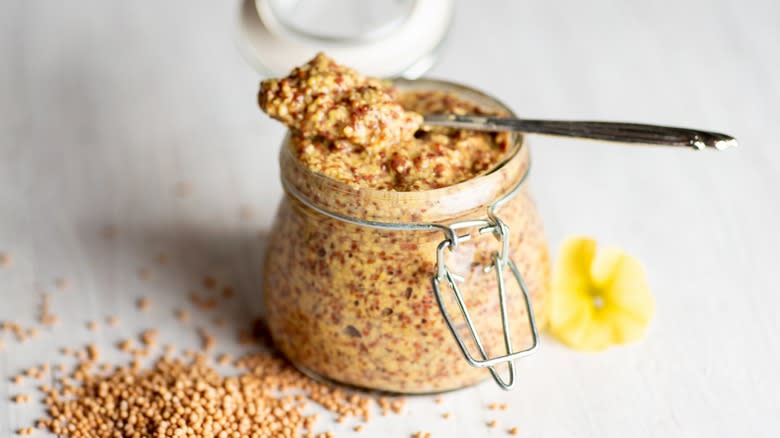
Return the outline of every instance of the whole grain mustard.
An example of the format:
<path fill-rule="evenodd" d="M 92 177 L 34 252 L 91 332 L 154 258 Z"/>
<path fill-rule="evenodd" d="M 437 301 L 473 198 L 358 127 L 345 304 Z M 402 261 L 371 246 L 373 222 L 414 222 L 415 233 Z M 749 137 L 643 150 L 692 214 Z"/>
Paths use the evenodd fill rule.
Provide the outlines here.
<path fill-rule="evenodd" d="M 422 114 L 448 113 L 454 114 L 506 115 L 505 112 L 488 109 L 448 92 L 430 90 L 402 92 L 386 82 L 362 76 L 353 70 L 339 65 L 322 53 L 308 63 L 293 70 L 288 77 L 263 81 L 258 100 L 262 109 L 272 117 L 286 124 L 291 130 L 291 146 L 300 161 L 313 171 L 354 186 L 397 191 L 417 191 L 448 186 L 472 178 L 489 170 L 505 156 L 510 144 L 510 135 L 506 133 L 490 133 L 435 127 L 422 127 Z"/>

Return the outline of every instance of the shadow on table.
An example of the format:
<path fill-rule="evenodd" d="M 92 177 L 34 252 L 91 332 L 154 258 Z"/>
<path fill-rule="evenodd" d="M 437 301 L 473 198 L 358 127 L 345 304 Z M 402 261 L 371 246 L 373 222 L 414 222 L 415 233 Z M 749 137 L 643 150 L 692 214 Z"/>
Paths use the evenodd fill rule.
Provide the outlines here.
<path fill-rule="evenodd" d="M 142 296 L 149 297 L 157 308 L 155 313 L 169 316 L 174 322 L 184 310 L 188 315 L 186 323 L 194 327 L 203 328 L 215 336 L 218 343 L 223 340 L 233 345 L 239 335 L 257 328 L 255 324 L 263 315 L 262 284 L 263 261 L 268 240 L 268 231 L 254 226 L 248 221 L 223 225 L 190 223 L 132 224 L 118 225 L 90 224 L 83 229 L 84 242 L 95 265 L 92 269 L 99 287 L 107 285 L 121 285 L 122 289 L 112 294 L 127 305 L 133 305 Z"/>

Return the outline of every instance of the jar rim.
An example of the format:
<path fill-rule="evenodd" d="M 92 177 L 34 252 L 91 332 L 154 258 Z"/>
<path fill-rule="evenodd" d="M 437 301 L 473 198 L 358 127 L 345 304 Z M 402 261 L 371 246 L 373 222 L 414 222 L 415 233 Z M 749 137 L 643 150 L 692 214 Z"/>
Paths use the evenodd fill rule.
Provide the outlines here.
<path fill-rule="evenodd" d="M 524 134 L 518 133 L 513 133 L 512 146 L 496 164 L 488 171 L 456 183 L 442 187 L 409 191 L 398 191 L 351 185 L 310 169 L 305 166 L 292 156 L 292 151 L 289 145 L 290 133 L 288 129 L 283 140 L 281 153 L 289 154 L 295 163 L 310 173 L 313 177 L 327 181 L 328 185 L 332 185 L 334 189 L 348 191 L 358 190 L 365 194 L 381 196 L 386 193 L 391 193 L 395 197 L 404 198 L 408 196 L 413 199 L 417 195 L 424 195 L 429 196 L 444 192 L 448 189 L 461 188 L 469 183 L 489 176 L 501 170 L 522 150 L 527 148 Z M 415 79 L 399 78 L 389 79 L 393 84 L 403 91 L 410 90 L 429 90 L 443 87 L 448 91 L 455 91 L 466 95 L 467 99 L 472 100 L 472 96 L 508 112 L 511 117 L 516 117 L 514 111 L 506 104 L 494 96 L 474 88 L 458 83 L 446 80 L 426 77 Z M 475 102 L 481 104 L 484 102 Z"/>
<path fill-rule="evenodd" d="M 511 146 L 500 160 L 488 171 L 451 185 L 437 188 L 413 191 L 397 191 L 352 185 L 312 170 L 299 161 L 290 147 L 290 135 L 289 130 L 283 141 L 279 157 L 282 170 L 281 177 L 285 186 L 289 185 L 312 203 L 338 213 L 341 209 L 349 208 L 356 219 L 395 223 L 407 223 L 411 221 L 442 222 L 468 213 L 478 207 L 487 205 L 500 198 L 515 186 L 514 182 L 523 179 L 530 165 L 530 158 L 524 136 L 519 133 L 512 133 Z M 429 78 L 417 79 L 392 78 L 392 83 L 402 90 L 434 90 L 454 92 L 460 96 L 481 105 L 507 111 L 511 116 L 515 116 L 511 108 L 496 98 L 476 89 L 450 81 Z M 379 203 L 397 206 L 386 211 L 362 207 Z M 326 192 L 336 194 L 338 200 L 319 195 Z"/>

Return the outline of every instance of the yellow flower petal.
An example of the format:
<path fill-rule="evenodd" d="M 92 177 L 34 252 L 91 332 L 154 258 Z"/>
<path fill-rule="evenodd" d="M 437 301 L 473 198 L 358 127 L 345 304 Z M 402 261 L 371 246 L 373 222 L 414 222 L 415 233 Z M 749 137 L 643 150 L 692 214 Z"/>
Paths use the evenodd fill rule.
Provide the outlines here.
<path fill-rule="evenodd" d="M 651 294 L 644 269 L 639 261 L 615 248 L 608 248 L 598 252 L 592 266 L 593 281 L 600 292 L 606 305 L 618 312 L 640 324 L 647 325 L 652 318 L 655 308 L 654 300 Z"/>
<path fill-rule="evenodd" d="M 576 347 L 581 350 L 588 351 L 600 351 L 604 350 L 614 343 L 614 333 L 610 317 L 606 316 L 601 310 L 594 311 L 594 318 L 592 322 L 588 327 L 584 337 Z"/>
<path fill-rule="evenodd" d="M 605 287 L 612 282 L 620 264 L 625 255 L 623 252 L 615 248 L 610 247 L 608 248 L 600 248 L 597 254 L 593 258 L 589 267 L 589 274 L 595 286 L 601 288 Z"/>
<path fill-rule="evenodd" d="M 619 344 L 633 342 L 641 338 L 646 329 L 648 321 L 637 318 L 633 314 L 617 311 L 609 317 L 611 322 L 612 330 L 612 343 Z"/>
<path fill-rule="evenodd" d="M 654 312 L 654 304 L 643 267 L 637 260 L 615 248 L 597 250 L 595 241 L 589 238 L 575 237 L 564 242 L 558 255 L 553 280 L 549 326 L 551 333 L 567 345 L 580 350 L 597 351 L 605 349 L 610 345 L 635 341 L 642 336 Z"/>
<path fill-rule="evenodd" d="M 568 239 L 562 244 L 556 263 L 553 279 L 553 288 L 560 290 L 564 293 L 573 294 L 588 294 L 591 287 L 591 265 L 596 255 L 597 244 L 595 240 L 583 237 L 573 237 Z"/>
<path fill-rule="evenodd" d="M 585 302 L 574 298 L 567 300 L 561 300 L 557 303 L 553 302 L 552 310 L 550 318 L 550 326 L 551 332 L 557 336 L 564 342 L 570 345 L 575 345 L 581 340 L 586 329 L 592 323 L 593 317 L 593 308 Z"/>
<path fill-rule="evenodd" d="M 549 323 L 551 328 L 555 328 L 570 325 L 577 325 L 584 324 L 581 320 L 592 316 L 582 312 L 588 310 L 587 302 L 590 298 L 588 294 L 589 286 L 589 274 L 587 265 L 583 265 L 582 260 L 591 260 L 595 255 L 596 242 L 589 239 L 572 238 L 564 242 L 556 262 L 555 273 L 552 283 L 553 290 L 561 292 L 552 294 L 550 298 L 550 310 Z M 563 331 L 572 331 L 576 329 L 563 329 Z"/>

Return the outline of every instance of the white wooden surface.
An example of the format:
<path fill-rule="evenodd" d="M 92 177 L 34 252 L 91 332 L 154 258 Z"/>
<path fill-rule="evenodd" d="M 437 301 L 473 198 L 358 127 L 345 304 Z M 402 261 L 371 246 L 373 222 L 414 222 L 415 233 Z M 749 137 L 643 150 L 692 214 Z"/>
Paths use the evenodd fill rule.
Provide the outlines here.
<path fill-rule="evenodd" d="M 522 114 L 534 117 L 616 119 L 696 126 L 735 134 L 742 148 L 722 154 L 639 148 L 534 138 L 535 167 L 532 182 L 553 249 L 568 234 L 588 234 L 622 247 L 645 262 L 657 301 L 657 315 L 645 341 L 599 354 L 576 353 L 547 338 L 540 354 L 522 363 L 522 388 L 508 395 L 489 384 L 447 395 L 441 407 L 426 398 L 414 398 L 407 416 L 380 418 L 368 425 L 361 436 L 404 436 L 422 429 L 439 436 L 504 436 L 506 427 L 517 425 L 526 437 L 727 436 L 778 436 L 780 425 L 780 288 L 780 143 L 777 130 L 780 110 L 780 3 L 772 0 L 584 1 L 524 2 L 460 2 L 450 42 L 431 75 L 462 81 L 500 96 Z M 0 250 L 14 259 L 0 274 L 0 320 L 12 319 L 31 327 L 43 290 L 52 294 L 52 310 L 64 320 L 59 326 L 20 346 L 7 335 L 0 357 L 0 437 L 40 416 L 41 404 L 13 405 L 8 398 L 20 391 L 7 378 L 32 365 L 64 361 L 58 347 L 98 342 L 110 356 L 110 344 L 145 327 L 160 326 L 164 340 L 192 346 L 198 341 L 191 326 L 210 323 L 205 319 L 183 325 L 171 317 L 206 272 L 235 285 L 241 296 L 223 313 L 229 322 L 219 333 L 219 350 L 240 351 L 232 342 L 236 328 L 257 312 L 263 239 L 281 194 L 275 156 L 283 128 L 262 116 L 254 105 L 258 77 L 242 60 L 234 44 L 236 3 L 208 1 L 126 2 L 38 2 L 7 0 L 0 5 Z M 120 327 L 87 331 L 84 323 L 113 314 L 123 318 Z M 151 313 L 140 315 L 132 304 L 141 294 L 154 298 Z M 510 412 L 490 413 L 485 403 L 510 401 Z M 115 240 L 101 240 L 100 229 L 114 223 L 119 233 Z M 158 266 L 153 259 L 161 250 L 170 255 L 169 266 Z M 60 292 L 53 283 L 57 277 L 68 277 L 71 287 Z M 177 196 L 177 184 L 191 184 L 191 195 Z M 483 422 L 497 418 L 501 426 L 491 433 Z M 147 266 L 152 278 L 143 282 L 136 273 Z M 442 411 L 452 411 L 453 419 L 440 419 Z M 253 217 L 239 214 L 251 205 Z M 29 381 L 21 391 L 33 393 Z"/>

